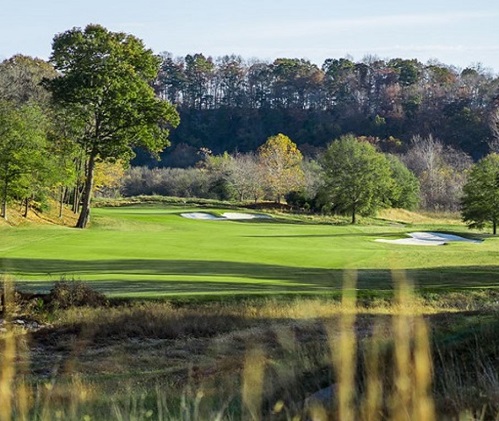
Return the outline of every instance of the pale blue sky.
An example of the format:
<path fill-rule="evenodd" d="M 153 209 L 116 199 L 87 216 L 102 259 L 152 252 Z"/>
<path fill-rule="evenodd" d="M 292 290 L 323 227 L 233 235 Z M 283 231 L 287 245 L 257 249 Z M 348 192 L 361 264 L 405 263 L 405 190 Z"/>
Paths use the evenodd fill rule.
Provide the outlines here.
<path fill-rule="evenodd" d="M 90 23 L 99 23 L 111 30 L 131 33 L 144 40 L 146 46 L 158 53 L 166 50 L 180 57 L 191 52 L 214 56 L 237 53 L 247 59 L 254 58 L 270 60 L 280 57 L 308 59 L 320 66 L 326 58 L 342 57 L 349 55 L 358 61 L 366 55 L 375 55 L 381 58 L 416 58 L 424 62 L 431 59 L 460 68 L 478 64 L 499 74 L 499 0 L 283 0 L 37 0 L 3 0 L 0 10 L 0 60 L 18 53 L 45 58 L 50 56 L 53 35 L 74 27 L 83 27 Z"/>

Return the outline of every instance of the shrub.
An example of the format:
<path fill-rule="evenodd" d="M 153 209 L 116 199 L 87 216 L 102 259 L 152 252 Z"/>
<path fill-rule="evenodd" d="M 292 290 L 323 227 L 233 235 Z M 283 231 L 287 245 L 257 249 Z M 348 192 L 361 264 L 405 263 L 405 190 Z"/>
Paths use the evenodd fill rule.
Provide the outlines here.
<path fill-rule="evenodd" d="M 55 283 L 54 287 L 47 296 L 47 305 L 53 309 L 66 309 L 72 307 L 83 307 L 81 306 L 97 307 L 107 305 L 108 301 L 104 294 L 96 291 L 91 287 L 83 282 L 71 280 L 72 281 L 62 280 Z"/>

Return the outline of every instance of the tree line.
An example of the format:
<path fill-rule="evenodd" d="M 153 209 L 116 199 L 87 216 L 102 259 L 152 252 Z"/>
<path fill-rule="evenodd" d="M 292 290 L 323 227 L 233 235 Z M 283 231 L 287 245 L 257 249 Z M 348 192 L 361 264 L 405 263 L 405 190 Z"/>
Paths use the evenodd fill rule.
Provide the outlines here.
<path fill-rule="evenodd" d="M 125 173 L 119 191 L 126 196 L 155 195 L 210 198 L 222 200 L 255 201 L 266 200 L 278 203 L 283 199 L 296 210 L 323 213 L 345 213 L 352 199 L 359 214 L 371 214 L 381 207 L 395 207 L 413 210 L 417 208 L 440 211 L 458 211 L 466 173 L 472 164 L 471 158 L 466 155 L 444 147 L 441 142 L 432 138 L 415 138 L 407 154 L 397 155 L 382 152 L 372 138 L 345 135 L 331 142 L 323 154 L 315 159 L 305 158 L 294 142 L 284 133 L 269 137 L 255 152 L 214 155 L 211 150 L 204 148 L 200 151 L 201 159 L 195 167 L 185 169 L 177 168 L 163 168 L 133 167 Z M 333 190 L 335 198 L 331 199 Z"/>
<path fill-rule="evenodd" d="M 24 56 L 15 56 L 0 64 L 0 152 L 1 216 L 8 219 L 7 206 L 10 200 L 24 201 L 26 216 L 32 201 L 43 204 L 46 195 L 58 192 L 61 210 L 64 202 L 71 202 L 75 212 L 79 213 L 77 227 L 83 228 L 89 223 L 91 202 L 98 178 L 99 166 L 103 168 L 102 175 L 106 176 L 105 168 L 118 162 L 125 163 L 133 156 L 133 149 L 140 146 L 156 155 L 169 145 L 169 129 L 178 125 L 178 114 L 173 105 L 157 97 L 151 86 L 159 71 L 160 59 L 137 38 L 128 34 L 111 32 L 99 25 L 88 25 L 85 29 L 75 28 L 54 36 L 50 63 Z"/>
<path fill-rule="evenodd" d="M 349 133 L 359 136 L 370 136 L 382 139 L 398 138 L 406 148 L 414 136 L 433 136 L 445 144 L 465 152 L 477 160 L 497 147 L 497 116 L 499 104 L 499 78 L 478 65 L 461 70 L 435 61 L 423 63 L 415 59 L 381 59 L 371 56 L 359 61 L 343 58 L 328 59 L 320 66 L 302 59 L 279 58 L 271 62 L 256 60 L 245 61 L 241 57 L 232 55 L 214 58 L 194 53 L 179 58 L 165 52 L 154 88 L 159 95 L 176 105 L 181 117 L 182 124 L 172 135 L 172 147 L 163 154 L 163 166 L 189 167 L 197 161 L 196 151 L 201 147 L 207 147 L 216 153 L 255 150 L 267 137 L 283 131 L 292 138 L 306 155 L 312 155 L 319 149 L 324 149 L 329 141 Z M 139 155 L 136 165 L 159 165 L 144 155 Z"/>
<path fill-rule="evenodd" d="M 350 215 L 352 224 L 356 223 L 358 215 L 366 216 L 375 215 L 380 208 L 423 209 L 427 210 L 461 212 L 463 220 L 471 227 L 482 229 L 490 224 L 495 235 L 499 218 L 499 154 L 491 153 L 475 164 L 469 156 L 448 146 L 430 136 L 426 138 L 415 136 L 406 154 L 383 153 L 373 138 L 346 135 L 332 141 L 316 160 L 304 157 L 294 142 L 283 133 L 268 138 L 255 152 L 214 155 L 211 150 L 203 147 L 200 151 L 201 158 L 196 166 L 188 168 L 163 168 L 133 167 L 127 171 L 115 191 L 126 196 L 157 195 L 204 198 L 245 202 L 267 200 L 279 204 L 284 197 L 287 206 L 296 211 L 332 215 Z"/>
<path fill-rule="evenodd" d="M 23 204 L 25 216 L 33 205 L 43 207 L 47 197 L 57 197 L 61 206 L 67 202 L 79 214 L 78 227 L 85 227 L 89 221 L 91 197 L 97 189 L 110 188 L 123 173 L 124 166 L 137 154 L 136 162 L 144 161 L 143 149 L 157 159 L 172 138 L 175 144 L 162 163 L 190 168 L 163 171 L 131 168 L 123 191 L 144 190 L 150 183 L 157 194 L 169 184 L 176 185 L 176 195 L 211 196 L 240 199 L 270 197 L 278 202 L 284 198 L 302 208 L 347 212 L 340 203 L 347 199 L 329 199 L 319 187 L 329 183 L 329 195 L 334 189 L 335 178 L 326 176 L 336 161 L 327 159 L 334 144 L 343 145 L 342 139 L 350 137 L 384 157 L 377 165 L 393 178 L 398 173 L 400 187 L 413 176 L 417 177 L 418 200 L 405 200 L 416 184 L 403 194 L 392 187 L 373 197 L 373 203 L 382 196 L 384 205 L 413 206 L 418 201 L 424 209 L 457 211 L 468 171 L 474 159 L 499 149 L 499 107 L 497 97 L 498 79 L 479 68 L 459 70 L 437 63 L 422 64 L 415 60 L 394 59 L 387 61 L 372 58 L 356 63 L 348 59 L 330 59 L 320 68 L 304 60 L 278 59 L 271 64 L 258 61 L 246 62 L 234 55 L 213 60 L 200 54 L 175 59 L 170 55 L 156 56 L 133 35 L 111 32 L 98 25 L 88 25 L 85 29 L 75 28 L 55 36 L 50 61 L 17 55 L 0 63 L 0 209 L 2 217 L 8 219 L 8 204 L 16 201 Z M 378 206 L 373 204 L 365 207 L 355 204 L 352 216 Z M 133 175 L 142 172 L 143 182 L 139 189 Z M 163 185 L 149 182 L 150 175 L 164 179 Z M 210 176 L 201 181 L 197 177 L 202 171 Z M 352 189 L 358 180 L 353 179 L 347 183 Z M 178 126 L 181 118 L 183 123 L 170 135 L 170 129 Z M 166 179 L 176 177 L 174 184 Z"/>

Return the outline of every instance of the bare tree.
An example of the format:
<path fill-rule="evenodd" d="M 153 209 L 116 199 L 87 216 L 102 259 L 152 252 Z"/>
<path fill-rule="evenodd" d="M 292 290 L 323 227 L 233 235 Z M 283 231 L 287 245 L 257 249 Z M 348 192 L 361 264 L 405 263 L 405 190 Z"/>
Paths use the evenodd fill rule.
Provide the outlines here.
<path fill-rule="evenodd" d="M 237 154 L 232 157 L 229 168 L 229 178 L 238 195 L 238 199 L 242 201 L 250 198 L 256 202 L 263 194 L 264 174 L 262 166 L 257 157 L 252 153 L 246 154 Z"/>
<path fill-rule="evenodd" d="M 472 159 L 465 153 L 448 146 L 444 146 L 442 142 L 430 135 L 425 138 L 418 135 L 412 138 L 410 150 L 401 158 L 407 167 L 414 172 L 420 181 L 421 190 L 421 208 L 429 210 L 443 210 L 454 211 L 458 210 L 463 187 L 466 182 L 467 169 L 472 166 Z"/>
<path fill-rule="evenodd" d="M 488 141 L 488 145 L 491 153 L 499 153 L 499 98 L 498 98 L 494 107 L 490 115 L 490 119 L 489 123 L 491 132 L 493 137 Z"/>

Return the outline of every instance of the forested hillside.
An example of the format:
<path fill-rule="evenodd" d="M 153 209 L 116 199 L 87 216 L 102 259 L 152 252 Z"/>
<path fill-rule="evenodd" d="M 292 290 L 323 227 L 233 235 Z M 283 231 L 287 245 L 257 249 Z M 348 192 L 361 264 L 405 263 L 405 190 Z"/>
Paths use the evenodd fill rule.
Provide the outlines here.
<path fill-rule="evenodd" d="M 196 152 L 202 147 L 207 147 L 215 153 L 256 150 L 269 136 L 282 132 L 292 138 L 306 155 L 313 156 L 318 148 L 323 148 L 332 140 L 346 133 L 383 139 L 397 138 L 402 141 L 402 151 L 414 135 L 426 136 L 431 135 L 456 149 L 460 149 L 477 159 L 490 151 L 489 146 L 494 139 L 491 127 L 497 120 L 499 78 L 478 66 L 461 70 L 435 61 L 424 64 L 416 60 L 367 58 L 359 62 L 344 58 L 326 60 L 321 67 L 301 59 L 280 58 L 271 63 L 257 60 L 245 61 L 239 56 L 226 56 L 213 59 L 197 53 L 178 59 L 164 53 L 160 74 L 155 84 L 157 94 L 177 105 L 181 118 L 181 124 L 171 137 L 173 146 L 164 152 L 161 165 L 188 167 L 197 159 Z M 140 153 L 134 164 L 158 165 L 148 155 Z M 387 147 L 395 142 L 384 142 Z"/>
<path fill-rule="evenodd" d="M 491 152 L 499 152 L 499 78 L 478 65 L 462 70 L 436 62 L 422 63 L 416 60 L 367 58 L 357 63 L 347 58 L 327 59 L 321 67 L 302 59 L 279 58 L 270 63 L 255 59 L 246 61 L 236 55 L 212 58 L 196 54 L 177 59 L 167 53 L 157 56 L 132 35 L 111 32 L 97 25 L 88 25 L 84 30 L 74 29 L 55 36 L 50 61 L 17 55 L 0 63 L 0 215 L 7 221 L 9 205 L 21 203 L 26 217 L 30 208 L 43 209 L 51 198 L 59 201 L 61 216 L 64 203 L 70 204 L 75 213 L 80 213 L 79 227 L 87 224 L 92 194 L 156 194 L 236 200 L 285 200 L 299 209 L 346 213 L 345 200 L 338 197 L 336 185 L 327 190 L 327 171 L 341 163 L 342 157 L 326 162 L 323 157 L 332 142 L 348 136 L 385 154 L 387 177 L 377 177 L 392 185 L 376 196 L 385 206 L 458 211 L 470 166 Z M 380 204 L 364 198 L 365 214 L 371 213 Z M 341 170 L 357 180 L 364 174 Z M 136 153 L 131 169 L 124 174 L 125 166 Z M 265 150 L 266 141 L 276 145 Z M 339 187 L 353 186 L 351 181 Z M 352 221 L 358 209 L 355 203 Z"/>

